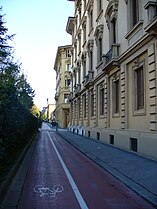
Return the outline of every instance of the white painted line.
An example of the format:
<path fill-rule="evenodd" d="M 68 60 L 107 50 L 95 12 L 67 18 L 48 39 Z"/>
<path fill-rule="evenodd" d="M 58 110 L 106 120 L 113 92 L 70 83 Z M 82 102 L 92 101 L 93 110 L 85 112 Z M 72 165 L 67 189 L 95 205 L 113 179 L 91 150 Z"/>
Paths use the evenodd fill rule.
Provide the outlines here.
<path fill-rule="evenodd" d="M 53 146 L 57 155 L 64 170 L 71 186 L 76 197 L 78 201 L 81 208 L 82 209 L 88 209 L 88 207 L 85 202 L 80 192 L 79 191 L 79 190 L 70 173 L 68 169 L 60 155 L 49 133 L 50 132 L 47 132 Z"/>

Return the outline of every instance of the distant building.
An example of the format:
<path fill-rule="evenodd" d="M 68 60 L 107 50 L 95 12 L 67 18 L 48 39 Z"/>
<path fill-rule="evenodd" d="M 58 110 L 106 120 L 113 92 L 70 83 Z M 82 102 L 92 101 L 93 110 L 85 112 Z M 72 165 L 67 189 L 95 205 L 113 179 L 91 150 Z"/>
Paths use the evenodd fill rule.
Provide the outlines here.
<path fill-rule="evenodd" d="M 56 105 L 54 104 L 48 104 L 47 111 L 47 117 L 49 122 L 53 122 L 51 121 L 55 120 L 54 110 L 55 110 Z"/>
<path fill-rule="evenodd" d="M 157 159 L 157 60 L 157 1 L 140 0 L 136 1 L 130 0 L 72 0 L 75 2 L 74 17 L 69 17 L 66 29 L 68 33 L 72 35 L 72 55 L 71 59 L 72 63 L 71 110 L 71 125 L 70 130 L 76 133 L 84 135 L 124 149 L 128 150 Z"/>
<path fill-rule="evenodd" d="M 70 93 L 71 77 L 71 59 L 70 57 L 71 45 L 65 45 L 67 46 L 62 46 L 58 47 L 54 67 L 55 72 L 56 70 L 56 91 L 55 98 L 56 102 L 55 117 L 56 121 L 61 128 L 65 128 L 68 127 L 69 123 L 69 113 L 70 109 L 69 98 Z"/>

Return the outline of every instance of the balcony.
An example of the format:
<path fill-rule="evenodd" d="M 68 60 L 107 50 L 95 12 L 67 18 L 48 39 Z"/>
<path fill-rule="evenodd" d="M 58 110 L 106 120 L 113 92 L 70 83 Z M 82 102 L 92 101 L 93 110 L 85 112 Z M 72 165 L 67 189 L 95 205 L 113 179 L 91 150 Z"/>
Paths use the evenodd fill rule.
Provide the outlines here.
<path fill-rule="evenodd" d="M 68 97 L 68 102 L 71 103 L 73 99 L 73 94 L 72 91 Z"/>
<path fill-rule="evenodd" d="M 157 35 L 157 2 L 151 1 L 149 1 L 145 6 L 144 8 L 147 10 L 148 18 L 148 22 L 146 28 L 145 26 L 145 31 L 149 33 L 151 35 Z"/>
<path fill-rule="evenodd" d="M 74 86 L 74 91 L 76 97 L 79 93 L 81 89 L 81 84 L 78 84 Z"/>
<path fill-rule="evenodd" d="M 68 91 L 69 93 L 70 89 L 70 86 L 65 86 L 61 89 L 63 89 L 63 91 Z"/>
<path fill-rule="evenodd" d="M 56 92 L 55 96 L 55 100 L 58 100 L 59 94 L 59 92 Z"/>
<path fill-rule="evenodd" d="M 88 73 L 84 78 L 83 82 L 82 82 L 84 87 L 88 87 L 93 85 L 92 80 L 93 82 L 93 71 L 88 71 Z"/>
<path fill-rule="evenodd" d="M 106 73 L 110 70 L 112 70 L 115 66 L 119 66 L 118 60 L 119 56 L 119 50 L 120 44 L 112 44 L 111 48 L 106 54 L 102 56 L 103 62 L 103 71 L 106 71 Z"/>
<path fill-rule="evenodd" d="M 70 78 L 71 78 L 71 73 L 72 75 L 71 71 L 65 71 L 64 73 L 65 77 Z"/>

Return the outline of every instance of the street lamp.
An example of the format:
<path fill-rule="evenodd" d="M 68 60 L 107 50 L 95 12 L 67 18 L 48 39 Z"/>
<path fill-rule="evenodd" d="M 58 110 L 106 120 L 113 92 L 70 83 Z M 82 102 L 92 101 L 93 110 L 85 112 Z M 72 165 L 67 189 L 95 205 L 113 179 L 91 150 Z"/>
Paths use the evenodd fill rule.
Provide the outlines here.
<path fill-rule="evenodd" d="M 49 111 L 48 110 L 48 97 L 47 100 L 47 121 L 48 119 L 49 112 L 48 114 Z"/>

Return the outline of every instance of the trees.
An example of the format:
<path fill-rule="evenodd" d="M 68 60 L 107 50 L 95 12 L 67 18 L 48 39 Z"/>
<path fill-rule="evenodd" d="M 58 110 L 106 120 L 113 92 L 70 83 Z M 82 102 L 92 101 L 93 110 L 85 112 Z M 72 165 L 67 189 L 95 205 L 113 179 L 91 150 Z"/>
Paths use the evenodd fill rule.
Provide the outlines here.
<path fill-rule="evenodd" d="M 31 113 L 36 117 L 40 117 L 41 113 L 40 115 L 40 111 L 38 107 L 34 104 L 33 105 L 31 109 Z"/>
<path fill-rule="evenodd" d="M 35 130 L 37 130 L 38 126 L 38 119 L 31 114 L 31 110 L 33 103 L 34 92 L 27 80 L 21 69 L 21 65 L 15 62 L 14 59 L 13 48 L 9 46 L 8 42 L 14 37 L 6 34 L 8 30 L 5 26 L 5 21 L 4 23 L 2 12 L 2 8 L 0 8 L 0 173 L 2 173 L 1 170 L 7 162 L 11 160 L 13 155 L 26 145 L 26 144 L 30 139 Z"/>

